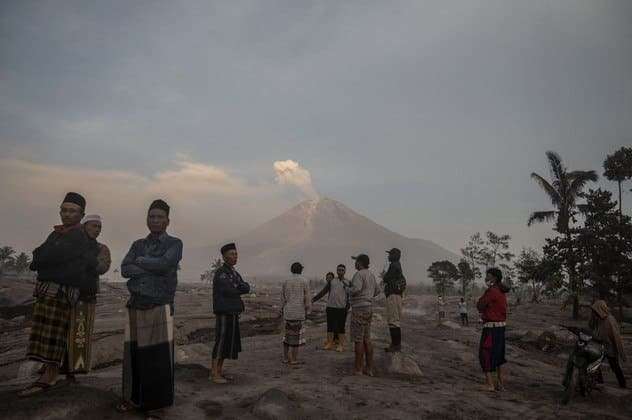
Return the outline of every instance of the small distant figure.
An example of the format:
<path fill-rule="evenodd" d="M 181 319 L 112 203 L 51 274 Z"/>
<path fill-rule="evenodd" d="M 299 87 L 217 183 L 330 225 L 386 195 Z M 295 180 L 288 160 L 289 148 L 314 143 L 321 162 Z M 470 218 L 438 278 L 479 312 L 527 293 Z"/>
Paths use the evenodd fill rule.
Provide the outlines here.
<path fill-rule="evenodd" d="M 345 345 L 345 327 L 349 305 L 349 283 L 345 278 L 346 269 L 345 265 L 341 264 L 337 268 L 337 279 L 332 272 L 326 274 L 326 284 L 322 290 L 311 300 L 313 304 L 327 294 L 328 295 L 326 308 L 327 326 L 327 337 L 324 346 L 325 351 L 334 349 L 339 352 L 343 352 Z"/>
<path fill-rule="evenodd" d="M 380 292 L 375 276 L 369 271 L 370 259 L 366 254 L 361 254 L 355 257 L 352 257 L 355 261 L 356 272 L 351 280 L 350 289 L 350 299 L 352 315 L 351 318 L 351 337 L 354 343 L 355 348 L 355 375 L 364 375 L 374 376 L 373 363 L 373 349 L 371 341 L 371 326 L 373 314 L 373 302 Z"/>
<path fill-rule="evenodd" d="M 458 304 L 458 311 L 460 315 L 461 322 L 463 326 L 469 326 L 468 312 L 467 308 L 467 304 L 464 299 L 463 296 Z"/>
<path fill-rule="evenodd" d="M 440 322 L 444 320 L 446 315 L 445 308 L 446 303 L 445 302 L 443 295 L 438 295 L 437 300 L 437 306 L 438 322 Z"/>
<path fill-rule="evenodd" d="M 606 355 L 611 369 L 614 373 L 621 388 L 627 388 L 626 380 L 622 370 L 620 361 L 625 361 L 626 359 L 621 336 L 619 326 L 616 320 L 610 313 L 607 303 L 603 300 L 596 300 L 591 307 L 591 318 L 589 322 L 589 326 L 593 332 L 593 336 L 604 343 Z"/>
<path fill-rule="evenodd" d="M 397 248 L 392 248 L 388 253 L 389 266 L 383 278 L 384 286 L 384 293 L 386 297 L 386 311 L 387 321 L 391 338 L 391 343 L 389 347 L 385 349 L 388 352 L 401 352 L 401 320 L 403 301 L 403 294 L 406 288 L 406 279 L 402 271 L 401 260 L 401 251 Z"/>
<path fill-rule="evenodd" d="M 239 317 L 245 308 L 241 296 L 250 292 L 250 285 L 242 279 L 241 275 L 236 271 L 235 267 L 238 261 L 238 253 L 235 243 L 230 243 L 223 246 L 220 250 L 224 263 L 214 274 L 213 283 L 213 310 L 216 319 L 215 332 L 215 341 L 212 353 L 212 360 L 211 379 L 214 384 L 226 384 L 230 378 L 222 372 L 225 359 L 237 360 L 242 348 L 239 321 Z"/>
<path fill-rule="evenodd" d="M 480 313 L 483 324 L 479 350 L 479 360 L 486 379 L 486 384 L 483 389 L 487 391 L 504 390 L 504 378 L 501 366 L 506 363 L 505 354 L 505 333 L 507 309 L 507 299 L 505 294 L 508 290 L 502 284 L 502 272 L 496 268 L 489 268 L 486 273 L 485 281 L 488 288 L 477 302 L 477 308 Z M 497 380 L 495 383 L 492 373 L 496 373 Z"/>
<path fill-rule="evenodd" d="M 296 262 L 291 265 L 292 277 L 284 282 L 282 286 L 281 297 L 281 306 L 285 323 L 283 344 L 284 350 L 284 363 L 291 365 L 296 365 L 301 364 L 298 359 L 299 352 L 299 348 L 306 344 L 304 322 L 311 308 L 311 302 L 308 281 L 302 276 L 303 268 L 304 268 L 300 262 Z"/>

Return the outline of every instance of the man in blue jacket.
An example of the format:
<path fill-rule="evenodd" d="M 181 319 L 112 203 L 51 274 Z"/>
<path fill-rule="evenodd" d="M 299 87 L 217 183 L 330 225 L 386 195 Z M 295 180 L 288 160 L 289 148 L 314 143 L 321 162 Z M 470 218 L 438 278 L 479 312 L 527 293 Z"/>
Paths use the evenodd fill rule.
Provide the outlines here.
<path fill-rule="evenodd" d="M 174 297 L 177 284 L 177 271 L 182 255 L 183 244 L 181 240 L 165 233 L 169 223 L 170 206 L 162 200 L 155 200 L 150 206 L 147 217 L 147 223 L 150 233 L 147 237 L 135 241 L 121 264 L 121 275 L 128 279 L 127 286 L 131 296 L 127 304 L 129 319 L 125 334 L 123 370 L 123 401 L 118 408 L 121 412 L 137 409 L 147 413 L 148 417 L 158 417 L 159 411 L 174 404 L 174 352 L 173 329 Z"/>
<path fill-rule="evenodd" d="M 215 336 L 215 342 L 212 354 L 212 364 L 211 379 L 214 383 L 223 384 L 229 382 L 222 372 L 224 360 L 229 359 L 236 360 L 241 349 L 241 342 L 239 324 L 239 315 L 244 311 L 244 305 L 240 295 L 250 293 L 250 285 L 243 280 L 241 276 L 234 268 L 237 263 L 238 255 L 235 243 L 229 243 L 220 248 L 224 264 L 215 271 L 213 281 L 213 311 L 216 317 Z"/>

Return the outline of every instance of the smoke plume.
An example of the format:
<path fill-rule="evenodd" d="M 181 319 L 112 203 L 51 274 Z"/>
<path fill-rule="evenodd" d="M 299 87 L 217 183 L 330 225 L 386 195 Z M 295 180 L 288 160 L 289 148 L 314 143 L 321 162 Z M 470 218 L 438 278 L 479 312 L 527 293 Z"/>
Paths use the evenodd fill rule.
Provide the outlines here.
<path fill-rule="evenodd" d="M 276 161 L 273 165 L 276 176 L 276 182 L 281 185 L 292 185 L 298 187 L 302 193 L 311 199 L 318 199 L 319 195 L 313 185 L 310 172 L 306 168 L 301 167 L 299 163 L 292 160 L 287 160 L 283 161 Z"/>

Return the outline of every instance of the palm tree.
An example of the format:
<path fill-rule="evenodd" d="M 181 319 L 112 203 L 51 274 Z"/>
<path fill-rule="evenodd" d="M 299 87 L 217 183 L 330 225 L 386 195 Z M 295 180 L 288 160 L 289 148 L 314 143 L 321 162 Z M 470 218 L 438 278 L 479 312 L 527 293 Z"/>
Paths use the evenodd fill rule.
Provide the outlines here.
<path fill-rule="evenodd" d="M 14 262 L 16 272 L 18 275 L 21 274 L 29 268 L 30 262 L 30 258 L 26 253 L 22 252 L 15 258 L 15 264 Z"/>
<path fill-rule="evenodd" d="M 611 181 L 615 181 L 618 183 L 619 203 L 619 217 L 622 221 L 622 183 L 627 180 L 632 179 L 632 148 L 628 147 L 622 147 L 613 154 L 608 156 L 604 162 L 604 170 L 605 168 L 604 176 Z"/>
<path fill-rule="evenodd" d="M 556 225 L 555 230 L 561 234 L 566 236 L 567 244 L 571 245 L 571 236 L 570 225 L 581 206 L 576 203 L 588 182 L 594 182 L 598 180 L 598 174 L 594 171 L 568 171 L 558 154 L 547 150 L 546 155 L 549 162 L 552 181 L 550 182 L 535 172 L 530 175 L 547 194 L 554 208 L 553 210 L 539 211 L 534 212 L 530 215 L 527 225 L 530 226 L 534 223 L 555 221 Z M 573 318 L 577 320 L 579 307 L 579 288 L 575 280 L 573 254 L 569 251 L 566 262 L 569 278 L 570 288 L 573 295 Z"/>

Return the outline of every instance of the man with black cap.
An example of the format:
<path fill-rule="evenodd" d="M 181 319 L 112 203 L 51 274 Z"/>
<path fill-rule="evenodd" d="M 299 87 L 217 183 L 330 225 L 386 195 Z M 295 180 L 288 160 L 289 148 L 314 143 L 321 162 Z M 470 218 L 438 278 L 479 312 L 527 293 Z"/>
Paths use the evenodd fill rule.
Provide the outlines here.
<path fill-rule="evenodd" d="M 90 240 L 82 228 L 81 221 L 85 213 L 86 201 L 79 193 L 68 192 L 60 207 L 61 225 L 57 225 L 44 243 L 34 250 L 30 269 L 37 272 L 38 281 L 34 292 L 35 302 L 33 308 L 32 324 L 26 358 L 44 363 L 41 378 L 19 393 L 23 397 L 41 392 L 57 384 L 59 369 L 68 356 L 68 335 L 72 309 L 82 295 L 88 294 L 96 289 L 96 275 L 98 248 L 96 242 Z"/>
<path fill-rule="evenodd" d="M 146 413 L 149 418 L 158 416 L 159 411 L 172 405 L 174 401 L 174 352 L 173 329 L 174 298 L 177 284 L 177 272 L 182 255 L 183 244 L 181 240 L 166 233 L 169 223 L 170 207 L 164 200 L 156 200 L 151 203 L 147 215 L 147 226 L 150 231 L 149 235 L 134 242 L 121 264 L 121 276 L 128 279 L 127 286 L 131 296 L 127 303 L 129 320 L 125 332 L 123 368 L 123 401 L 117 408 L 122 412 L 137 409 Z"/>
<path fill-rule="evenodd" d="M 373 301 L 380 293 L 375 276 L 369 269 L 370 262 L 369 257 L 365 254 L 361 254 L 355 257 L 351 257 L 355 260 L 355 267 L 357 271 L 351 280 L 349 289 L 350 295 L 350 301 L 352 314 L 351 319 L 351 337 L 355 346 L 355 365 L 354 374 L 373 376 L 373 350 L 371 340 L 371 325 L 373 313 Z"/>
<path fill-rule="evenodd" d="M 238 253 L 235 243 L 230 243 L 223 246 L 220 250 L 224 261 L 223 265 L 215 271 L 213 281 L 213 311 L 216 317 L 215 336 L 215 342 L 212 353 L 212 360 L 211 379 L 214 383 L 221 384 L 227 383 L 228 379 L 223 373 L 223 364 L 225 359 L 231 359 L 236 360 L 241 349 L 241 341 L 239 325 L 239 315 L 245 310 L 241 295 L 250 293 L 250 285 L 243 280 L 241 276 L 234 268 L 238 260 Z"/>
<path fill-rule="evenodd" d="M 388 352 L 397 352 L 401 351 L 401 328 L 400 323 L 402 311 L 402 299 L 404 291 L 406 287 L 406 280 L 403 274 L 400 261 L 401 257 L 401 251 L 397 248 L 393 248 L 388 252 L 389 267 L 383 277 L 384 289 L 384 293 L 386 297 L 386 313 L 391 339 L 391 345 L 385 350 Z"/>

